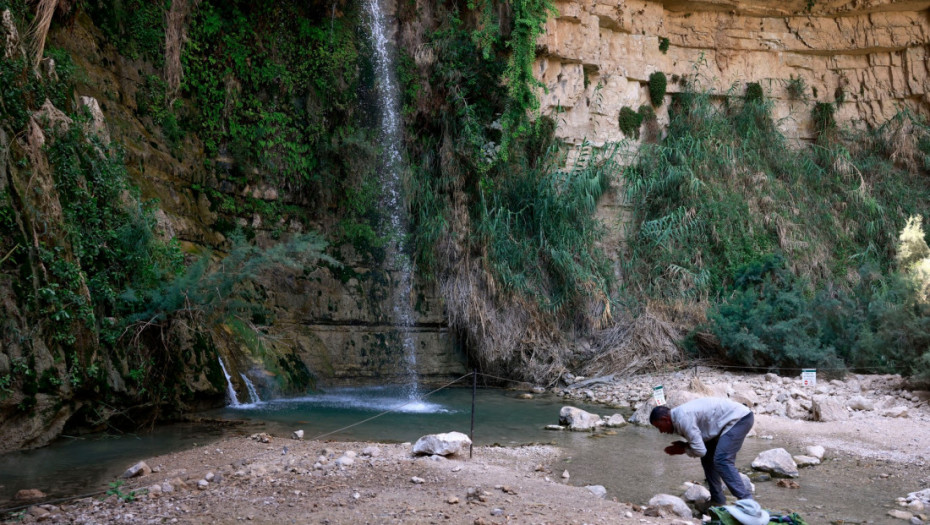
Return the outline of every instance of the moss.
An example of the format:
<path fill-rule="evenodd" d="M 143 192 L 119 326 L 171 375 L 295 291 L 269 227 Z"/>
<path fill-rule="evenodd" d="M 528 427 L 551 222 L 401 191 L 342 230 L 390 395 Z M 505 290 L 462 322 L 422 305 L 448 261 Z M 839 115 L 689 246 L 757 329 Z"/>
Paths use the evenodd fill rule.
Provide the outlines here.
<path fill-rule="evenodd" d="M 619 126 L 624 135 L 634 138 L 639 138 L 639 129 L 643 121 L 643 115 L 627 106 L 625 106 L 620 110 L 619 119 Z"/>
<path fill-rule="evenodd" d="M 654 107 L 660 107 L 662 104 L 666 93 L 667 83 L 667 79 L 664 73 L 660 71 L 656 71 L 650 75 L 648 83 L 650 99 L 651 102 Z"/>

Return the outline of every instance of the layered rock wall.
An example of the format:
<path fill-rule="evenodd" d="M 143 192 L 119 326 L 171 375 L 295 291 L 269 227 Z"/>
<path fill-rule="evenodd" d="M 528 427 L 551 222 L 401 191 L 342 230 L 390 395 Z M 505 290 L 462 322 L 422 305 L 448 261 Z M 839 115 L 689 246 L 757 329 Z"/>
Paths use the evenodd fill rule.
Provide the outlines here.
<path fill-rule="evenodd" d="M 547 22 L 545 33 L 540 39 L 535 73 L 547 88 L 541 95 L 543 111 L 556 116 L 558 137 L 572 144 L 587 140 L 597 145 L 626 139 L 618 126 L 619 111 L 625 106 L 635 109 L 649 102 L 647 83 L 651 73 L 661 70 L 668 79 L 668 94 L 682 90 L 682 79 L 692 79 L 701 90 L 742 96 L 749 81 L 759 83 L 775 104 L 774 116 L 786 134 L 803 140 L 813 137 L 810 111 L 814 102 L 836 103 L 836 120 L 842 125 L 874 125 L 882 123 L 904 107 L 926 115 L 930 106 L 928 70 L 928 43 L 930 39 L 930 2 L 885 0 L 727 1 L 557 0 L 558 13 Z M 660 124 L 667 121 L 667 103 L 657 109 Z M 791 87 L 804 87 L 801 97 L 793 96 Z M 663 39 L 667 39 L 667 50 L 659 49 Z"/>

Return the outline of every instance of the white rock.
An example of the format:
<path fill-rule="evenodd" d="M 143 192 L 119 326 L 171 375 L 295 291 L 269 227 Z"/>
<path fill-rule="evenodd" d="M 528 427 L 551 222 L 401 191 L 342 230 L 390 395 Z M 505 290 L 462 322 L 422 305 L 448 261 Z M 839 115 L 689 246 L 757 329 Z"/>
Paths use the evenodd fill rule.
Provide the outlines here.
<path fill-rule="evenodd" d="M 881 415 L 885 417 L 900 418 L 904 418 L 908 417 L 908 411 L 907 407 L 903 406 L 896 406 L 891 408 L 886 409 L 881 412 Z"/>
<path fill-rule="evenodd" d="M 459 452 L 464 448 L 471 445 L 472 443 L 468 436 L 459 432 L 448 432 L 450 433 L 434 434 L 424 436 L 417 440 L 413 447 L 413 454 L 446 455 L 453 455 Z"/>
<path fill-rule="evenodd" d="M 813 400 L 812 409 L 812 413 L 814 421 L 828 422 L 848 420 L 849 415 L 842 403 L 835 398 L 826 396 L 816 396 Z"/>
<path fill-rule="evenodd" d="M 605 499 L 607 494 L 606 488 L 601 485 L 589 485 L 584 487 L 591 492 L 591 493 L 600 498 Z"/>
<path fill-rule="evenodd" d="M 342 456 L 335 461 L 335 464 L 340 467 L 346 467 L 350 466 L 354 464 L 354 459 L 350 457 L 346 456 Z"/>
<path fill-rule="evenodd" d="M 675 496 L 667 494 L 657 494 L 650 499 L 648 503 L 649 507 L 656 507 L 660 515 L 664 517 L 677 516 L 683 518 L 691 518 L 691 511 L 685 501 Z"/>
<path fill-rule="evenodd" d="M 709 490 L 701 485 L 697 484 L 692 484 L 684 493 L 683 498 L 685 501 L 690 502 L 703 503 L 709 501 L 711 497 Z"/>
<path fill-rule="evenodd" d="M 567 426 L 574 431 L 590 431 L 603 424 L 603 422 L 599 416 L 571 406 L 565 406 L 561 408 L 559 418 L 559 424 Z"/>
<path fill-rule="evenodd" d="M 859 395 L 853 397 L 848 401 L 847 406 L 853 410 L 868 411 L 874 410 L 874 402 L 866 397 Z"/>
<path fill-rule="evenodd" d="M 361 456 L 376 457 L 380 456 L 381 450 L 377 447 L 373 446 L 369 446 L 364 448 L 361 452 Z"/>
<path fill-rule="evenodd" d="M 348 458 L 353 458 L 357 457 L 357 453 L 355 451 L 347 450 L 343 455 Z"/>
<path fill-rule="evenodd" d="M 198 489 L 203 490 L 207 489 L 209 485 L 209 482 L 203 479 L 202 479 L 197 482 Z"/>
<path fill-rule="evenodd" d="M 296 440 L 302 440 L 304 436 L 304 431 L 302 430 L 296 430 L 295 432 L 294 430 L 292 437 Z"/>
<path fill-rule="evenodd" d="M 771 473 L 773 476 L 790 477 L 797 477 L 798 473 L 797 466 L 789 453 L 783 448 L 777 448 L 765 451 L 759 454 L 753 461 L 751 465 L 753 469 Z"/>
<path fill-rule="evenodd" d="M 820 460 L 823 460 L 825 452 L 824 446 L 816 445 L 812 445 L 814 446 L 809 446 L 805 448 L 806 455 L 814 457 Z"/>
<path fill-rule="evenodd" d="M 413 476 L 410 481 L 415 484 L 422 484 L 426 481 L 424 479 L 416 476 Z"/>
<path fill-rule="evenodd" d="M 609 427 L 614 428 L 623 426 L 627 424 L 626 420 L 624 418 L 621 414 L 613 414 L 608 418 L 606 422 L 606 426 Z"/>

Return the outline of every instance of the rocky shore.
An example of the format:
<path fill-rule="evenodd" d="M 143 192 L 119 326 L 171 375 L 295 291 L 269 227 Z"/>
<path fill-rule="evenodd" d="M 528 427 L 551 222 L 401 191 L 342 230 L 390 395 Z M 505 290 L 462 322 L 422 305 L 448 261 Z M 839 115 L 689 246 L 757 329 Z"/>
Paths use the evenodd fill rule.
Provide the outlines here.
<path fill-rule="evenodd" d="M 560 450 L 551 446 L 475 447 L 471 459 L 466 448 L 450 455 L 416 455 L 412 444 L 344 443 L 307 441 L 291 436 L 256 435 L 230 438 L 194 449 L 140 460 L 107 494 L 54 505 L 37 503 L 8 518 L 12 521 L 79 524 L 152 523 L 580 523 L 695 524 L 701 519 L 692 513 L 703 489 L 700 485 L 683 486 L 681 492 L 648 502 L 625 502 L 622 497 L 606 498 L 602 487 L 572 486 L 585 480 L 571 479 L 558 465 Z M 600 420 L 606 422 L 619 409 L 633 410 L 631 424 L 643 424 L 642 416 L 651 409 L 653 386 L 663 385 L 669 403 L 673 405 L 701 395 L 726 396 L 752 405 L 757 415 L 754 435 L 791 443 L 797 452 L 782 459 L 800 466 L 805 457 L 842 454 L 898 465 L 920 490 L 886 496 L 892 509 L 885 515 L 890 523 L 926 523 L 930 512 L 930 409 L 927 392 L 912 390 L 897 376 L 854 376 L 805 387 L 797 377 L 733 374 L 704 369 L 629 378 L 576 378 L 555 390 L 569 407 L 576 399 L 605 405 Z M 606 425 L 594 424 L 590 432 L 602 432 Z M 779 482 L 791 483 L 790 474 Z M 692 506 L 681 508 L 686 499 Z"/>

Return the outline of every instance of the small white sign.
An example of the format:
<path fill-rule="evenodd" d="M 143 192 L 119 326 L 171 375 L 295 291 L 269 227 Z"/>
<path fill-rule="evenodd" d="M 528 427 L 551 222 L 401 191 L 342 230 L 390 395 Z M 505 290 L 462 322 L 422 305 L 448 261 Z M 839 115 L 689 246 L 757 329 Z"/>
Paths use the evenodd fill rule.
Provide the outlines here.
<path fill-rule="evenodd" d="M 660 385 L 653 388 L 653 396 L 657 406 L 664 405 L 666 402 L 664 390 L 664 386 Z"/>
<path fill-rule="evenodd" d="M 803 386 L 816 386 L 816 369 L 803 369 L 801 376 Z"/>

